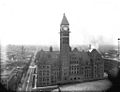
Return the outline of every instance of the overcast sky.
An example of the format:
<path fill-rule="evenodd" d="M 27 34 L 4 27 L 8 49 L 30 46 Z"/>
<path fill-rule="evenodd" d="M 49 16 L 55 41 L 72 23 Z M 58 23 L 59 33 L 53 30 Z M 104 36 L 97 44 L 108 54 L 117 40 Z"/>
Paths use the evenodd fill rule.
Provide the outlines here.
<path fill-rule="evenodd" d="M 63 13 L 65 13 L 70 25 L 70 32 L 71 30 L 70 37 L 70 45 L 78 45 L 94 43 L 103 44 L 116 44 L 117 46 L 117 40 L 119 36 L 120 38 L 120 0 L 0 0 L 0 36 L 1 44 L 5 45 L 8 44 L 20 44 L 41 45 L 55 45 L 59 46 L 59 37 L 60 25 L 63 15 Z"/>

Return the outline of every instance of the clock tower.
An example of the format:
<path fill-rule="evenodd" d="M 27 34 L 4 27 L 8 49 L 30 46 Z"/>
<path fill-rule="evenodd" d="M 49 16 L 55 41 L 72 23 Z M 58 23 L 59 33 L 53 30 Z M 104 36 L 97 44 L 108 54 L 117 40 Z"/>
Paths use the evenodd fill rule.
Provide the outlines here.
<path fill-rule="evenodd" d="M 69 53 L 70 49 L 69 44 L 69 32 L 70 34 L 69 29 L 69 24 L 67 19 L 64 13 L 63 17 L 60 27 L 60 55 L 61 69 L 61 80 L 63 81 L 67 81 L 69 78 L 68 79 L 69 75 Z"/>

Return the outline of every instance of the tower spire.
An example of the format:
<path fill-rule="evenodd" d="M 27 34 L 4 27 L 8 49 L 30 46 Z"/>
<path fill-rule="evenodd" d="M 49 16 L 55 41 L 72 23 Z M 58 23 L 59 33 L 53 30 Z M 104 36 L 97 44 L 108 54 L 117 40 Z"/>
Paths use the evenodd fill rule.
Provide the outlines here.
<path fill-rule="evenodd" d="M 63 14 L 63 18 L 61 24 L 62 25 L 69 25 L 69 23 L 65 15 L 65 13 Z"/>
<path fill-rule="evenodd" d="M 62 15 L 65 16 L 65 13 Z"/>
<path fill-rule="evenodd" d="M 69 75 L 69 57 L 70 59 L 69 54 L 70 49 L 69 42 L 69 24 L 65 15 L 65 14 L 64 12 L 63 17 L 60 27 L 60 55 L 61 69 L 62 73 L 61 74 L 61 80 L 63 81 L 67 81 L 69 78 L 68 79 Z"/>

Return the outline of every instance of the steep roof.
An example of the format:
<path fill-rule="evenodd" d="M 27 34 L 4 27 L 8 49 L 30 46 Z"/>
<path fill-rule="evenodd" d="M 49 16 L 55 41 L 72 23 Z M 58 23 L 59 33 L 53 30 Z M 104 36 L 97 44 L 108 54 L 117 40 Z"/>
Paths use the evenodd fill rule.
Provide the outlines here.
<path fill-rule="evenodd" d="M 87 52 L 83 51 L 72 51 L 70 54 L 71 57 L 74 57 L 81 58 L 80 62 L 83 63 L 89 62 L 90 61 L 90 57 Z"/>
<path fill-rule="evenodd" d="M 79 49 L 75 48 L 74 47 L 73 52 L 78 52 L 78 50 Z"/>
<path fill-rule="evenodd" d="M 61 24 L 62 25 L 69 25 L 69 23 L 64 13 L 63 18 Z"/>
<path fill-rule="evenodd" d="M 41 64 L 57 64 L 55 63 L 59 64 L 59 52 L 57 51 L 50 52 L 48 51 L 41 51 L 37 54 L 39 54 L 38 57 L 39 55 L 38 60 L 39 60 L 38 63 Z"/>
<path fill-rule="evenodd" d="M 92 58 L 93 56 L 95 58 L 99 56 L 100 58 L 101 56 L 101 54 L 95 49 L 93 49 L 90 53 Z"/>
<path fill-rule="evenodd" d="M 89 62 L 90 61 L 90 57 L 87 52 L 82 52 L 81 55 L 82 53 L 82 58 L 83 62 Z"/>

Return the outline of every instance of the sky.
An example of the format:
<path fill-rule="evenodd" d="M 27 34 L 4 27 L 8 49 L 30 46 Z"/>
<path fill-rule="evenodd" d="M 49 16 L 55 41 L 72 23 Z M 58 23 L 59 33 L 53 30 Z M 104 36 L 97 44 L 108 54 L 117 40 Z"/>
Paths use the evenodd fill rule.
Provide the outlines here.
<path fill-rule="evenodd" d="M 24 45 L 22 44 L 29 45 L 54 45 L 59 46 L 60 42 L 60 33 L 59 35 L 60 29 L 60 24 L 61 22 L 63 17 L 63 13 L 65 13 L 70 25 L 70 32 L 71 30 L 70 37 L 70 45 L 95 44 L 93 43 L 102 44 L 110 44 L 117 45 L 117 40 L 120 36 L 120 0 L 0 0 L 0 43 L 3 45 L 11 44 Z"/>

